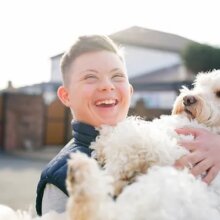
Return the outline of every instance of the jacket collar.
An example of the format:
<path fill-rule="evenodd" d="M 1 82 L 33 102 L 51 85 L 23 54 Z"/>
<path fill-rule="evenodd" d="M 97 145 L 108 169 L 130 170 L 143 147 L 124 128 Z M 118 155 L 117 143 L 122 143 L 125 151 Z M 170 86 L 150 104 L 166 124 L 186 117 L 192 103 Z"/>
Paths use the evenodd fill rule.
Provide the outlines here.
<path fill-rule="evenodd" d="M 74 139 L 74 143 L 77 145 L 88 147 L 90 146 L 91 142 L 95 141 L 96 137 L 100 134 L 99 133 L 96 129 L 96 128 L 88 124 L 81 122 L 77 121 L 73 121 L 72 123 L 73 135 Z"/>

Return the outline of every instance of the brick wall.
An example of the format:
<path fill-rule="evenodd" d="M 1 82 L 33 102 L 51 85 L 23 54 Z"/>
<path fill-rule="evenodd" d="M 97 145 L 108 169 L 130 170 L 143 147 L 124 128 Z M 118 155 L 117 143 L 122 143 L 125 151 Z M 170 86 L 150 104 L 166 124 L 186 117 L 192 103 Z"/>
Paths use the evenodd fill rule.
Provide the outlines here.
<path fill-rule="evenodd" d="M 11 150 L 20 148 L 29 149 L 33 149 L 42 147 L 43 134 L 44 130 L 44 120 L 43 122 L 44 109 L 43 98 L 39 95 L 32 95 L 13 93 L 8 93 L 3 96 L 4 100 L 4 107 L 5 111 L 4 120 L 4 142 L 3 140 L 4 149 Z"/>

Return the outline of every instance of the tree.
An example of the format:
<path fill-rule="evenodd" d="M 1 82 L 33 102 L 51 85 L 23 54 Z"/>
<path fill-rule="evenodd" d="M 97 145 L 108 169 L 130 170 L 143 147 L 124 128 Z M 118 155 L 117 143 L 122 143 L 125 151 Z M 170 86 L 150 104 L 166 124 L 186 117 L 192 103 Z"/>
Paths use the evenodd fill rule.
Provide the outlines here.
<path fill-rule="evenodd" d="M 214 69 L 220 69 L 220 48 L 216 48 L 205 44 L 193 43 L 192 43 L 183 51 L 182 56 L 184 62 L 186 67 L 194 73 L 197 73 L 203 71 L 210 71 Z"/>

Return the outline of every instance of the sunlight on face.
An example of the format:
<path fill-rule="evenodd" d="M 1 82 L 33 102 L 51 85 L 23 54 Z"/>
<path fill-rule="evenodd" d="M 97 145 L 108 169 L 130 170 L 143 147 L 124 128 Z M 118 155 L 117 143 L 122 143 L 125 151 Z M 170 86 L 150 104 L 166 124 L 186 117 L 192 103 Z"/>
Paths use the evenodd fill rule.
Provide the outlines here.
<path fill-rule="evenodd" d="M 69 85 L 67 88 L 69 99 L 69 106 L 73 111 L 75 119 L 95 126 L 99 126 L 103 124 L 115 125 L 118 122 L 124 119 L 127 115 L 129 107 L 132 90 L 128 80 L 125 65 L 117 55 L 111 52 L 105 51 L 87 53 L 80 56 L 75 60 L 71 66 L 69 74 L 71 73 Z"/>
<path fill-rule="evenodd" d="M 130 103 L 131 93 L 131 87 L 128 80 L 124 64 L 116 54 L 106 51 L 102 51 L 100 52 L 86 53 L 77 58 L 72 65 L 70 69 L 70 83 L 67 89 L 69 96 L 69 106 L 72 110 L 76 119 L 77 120 L 85 122 L 94 126 L 99 126 L 103 124 L 115 125 L 118 122 L 124 119 L 127 115 Z"/>

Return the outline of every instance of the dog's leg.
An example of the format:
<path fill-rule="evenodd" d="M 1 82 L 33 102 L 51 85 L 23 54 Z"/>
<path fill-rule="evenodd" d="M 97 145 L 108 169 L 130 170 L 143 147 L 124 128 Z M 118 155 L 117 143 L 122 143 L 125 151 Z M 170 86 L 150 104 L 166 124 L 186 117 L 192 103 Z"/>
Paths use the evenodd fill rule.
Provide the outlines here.
<path fill-rule="evenodd" d="M 113 203 L 110 197 L 111 189 L 110 179 L 104 175 L 104 172 L 100 170 L 95 160 L 87 157 L 86 155 L 80 153 L 72 154 L 72 158 L 69 162 L 67 181 L 67 187 L 70 197 L 67 206 L 67 210 L 70 220 L 97 220 L 110 219 L 107 212 L 114 212 L 108 206 Z"/>

